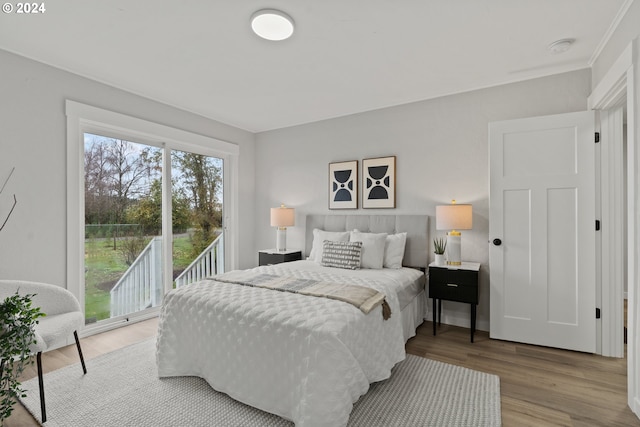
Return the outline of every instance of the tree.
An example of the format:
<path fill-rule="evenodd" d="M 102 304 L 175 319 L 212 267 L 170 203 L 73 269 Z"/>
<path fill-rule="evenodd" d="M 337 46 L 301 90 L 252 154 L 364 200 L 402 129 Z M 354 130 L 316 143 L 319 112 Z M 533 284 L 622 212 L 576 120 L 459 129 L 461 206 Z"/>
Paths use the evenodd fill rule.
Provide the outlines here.
<path fill-rule="evenodd" d="M 107 161 L 110 168 L 111 194 L 114 199 L 113 222 L 118 223 L 124 222 L 125 212 L 133 197 L 138 197 L 145 196 L 149 190 L 147 183 L 152 174 L 154 167 L 153 157 L 150 147 L 146 147 L 141 150 L 137 150 L 132 143 L 124 140 L 115 139 L 111 139 L 110 143 L 106 144 L 107 156 Z"/>
<path fill-rule="evenodd" d="M 142 225 L 143 233 L 160 234 L 161 227 L 162 195 L 161 177 L 162 171 L 162 150 L 157 148 L 118 139 L 86 134 L 85 146 L 85 219 L 87 224 L 119 224 L 127 222 Z M 178 151 L 172 151 L 172 221 L 174 231 L 182 231 L 191 227 L 195 228 L 192 238 L 195 256 L 212 242 L 222 224 L 222 159 Z"/>
<path fill-rule="evenodd" d="M 182 188 L 189 200 L 192 211 L 193 222 L 196 228 L 192 238 L 195 254 L 199 254 L 203 250 L 215 239 L 215 231 L 222 226 L 222 164 L 220 159 L 192 153 L 180 152 L 174 152 L 172 159 L 174 163 L 174 169 L 177 169 L 176 186 Z"/>
<path fill-rule="evenodd" d="M 151 182 L 156 179 L 161 170 L 161 150 L 156 148 L 134 143 L 124 140 L 87 134 L 85 142 L 84 168 L 85 180 L 85 223 L 90 224 L 115 224 L 124 222 L 126 209 L 138 199 L 149 194 Z"/>
<path fill-rule="evenodd" d="M 84 161 L 85 195 L 85 222 L 88 224 L 98 224 L 107 222 L 105 215 L 108 210 L 109 200 L 108 167 L 105 146 L 99 143 L 93 143 L 85 146 Z"/>
<path fill-rule="evenodd" d="M 150 234 L 157 235 L 161 234 L 162 224 L 162 189 L 160 179 L 155 179 L 151 185 L 150 194 L 140 199 L 128 208 L 126 214 L 126 221 L 129 223 L 139 224 L 145 234 Z M 191 226 L 191 215 L 188 198 L 182 197 L 174 190 L 172 197 L 172 226 L 174 232 L 180 232 L 185 231 Z"/>

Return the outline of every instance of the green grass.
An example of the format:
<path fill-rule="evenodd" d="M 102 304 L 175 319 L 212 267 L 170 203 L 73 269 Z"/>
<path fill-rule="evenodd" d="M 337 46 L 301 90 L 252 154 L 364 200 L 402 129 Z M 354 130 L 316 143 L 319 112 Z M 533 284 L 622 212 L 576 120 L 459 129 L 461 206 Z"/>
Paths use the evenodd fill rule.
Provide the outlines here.
<path fill-rule="evenodd" d="M 90 239 L 85 241 L 85 318 L 99 320 L 105 319 L 110 317 L 110 295 L 108 291 L 100 288 L 99 284 L 110 282 L 116 282 L 128 267 L 124 261 L 121 252 L 113 249 L 113 239 Z"/>
<path fill-rule="evenodd" d="M 191 253 L 193 247 L 190 240 L 187 236 L 182 236 L 178 237 L 174 237 L 173 244 L 173 263 L 174 269 L 183 269 L 187 267 L 194 259 Z"/>
<path fill-rule="evenodd" d="M 119 249 L 113 250 L 113 239 L 99 239 L 86 239 L 85 244 L 85 318 L 91 322 L 110 318 L 110 290 L 128 268 Z M 176 236 L 174 240 L 174 269 L 184 269 L 192 262 L 191 252 L 191 244 L 188 236 Z M 147 238 L 146 243 L 151 240 Z"/>

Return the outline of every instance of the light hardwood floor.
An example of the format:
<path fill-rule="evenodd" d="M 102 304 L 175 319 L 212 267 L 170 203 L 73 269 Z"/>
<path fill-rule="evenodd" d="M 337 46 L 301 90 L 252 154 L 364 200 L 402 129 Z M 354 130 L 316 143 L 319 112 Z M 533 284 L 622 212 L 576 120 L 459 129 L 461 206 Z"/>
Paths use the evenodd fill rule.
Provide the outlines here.
<path fill-rule="evenodd" d="M 426 322 L 417 330 L 418 334 L 405 345 L 408 353 L 433 359 L 497 375 L 500 379 L 503 426 L 640 426 L 640 422 L 627 406 L 626 375 L 626 359 L 617 359 L 588 354 L 489 339 L 487 331 L 476 333 L 473 345 L 469 341 L 469 330 L 442 324 L 434 338 L 431 322 Z"/>
<path fill-rule="evenodd" d="M 443 325 L 439 328 L 437 337 L 432 336 L 432 322 L 425 322 L 406 346 L 408 353 L 499 375 L 501 380 L 501 397 L 503 426 L 640 426 L 640 422 L 626 405 L 626 359 L 617 359 L 522 344 L 491 340 L 486 332 L 476 332 L 475 343 L 469 343 L 469 329 Z M 81 340 L 85 358 L 89 359 L 155 335 L 157 330 L 157 319 L 152 319 Z M 43 354 L 43 368 L 46 372 L 79 362 L 75 346 L 70 346 Z M 5 423 L 5 427 L 24 426 L 37 426 L 36 422 L 21 405 L 16 405 L 14 412 Z M 23 381 L 37 375 L 34 367 L 24 373 Z"/>

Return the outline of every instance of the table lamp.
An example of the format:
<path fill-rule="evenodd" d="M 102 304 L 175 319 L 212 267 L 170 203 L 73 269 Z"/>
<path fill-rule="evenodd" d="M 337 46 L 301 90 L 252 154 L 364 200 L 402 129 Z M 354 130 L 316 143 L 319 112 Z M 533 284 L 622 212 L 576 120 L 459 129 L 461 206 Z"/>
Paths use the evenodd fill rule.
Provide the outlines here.
<path fill-rule="evenodd" d="M 457 204 L 454 199 L 450 205 L 442 205 L 436 206 L 436 230 L 450 230 L 447 235 L 447 244 L 446 248 L 447 258 L 447 264 L 452 265 L 461 265 L 461 234 L 459 230 L 466 230 L 472 228 L 472 205 L 466 204 Z"/>
<path fill-rule="evenodd" d="M 284 204 L 277 208 L 271 208 L 270 223 L 272 227 L 277 227 L 277 233 L 276 250 L 281 252 L 286 251 L 286 227 L 293 226 L 295 225 L 295 208 L 286 208 Z"/>

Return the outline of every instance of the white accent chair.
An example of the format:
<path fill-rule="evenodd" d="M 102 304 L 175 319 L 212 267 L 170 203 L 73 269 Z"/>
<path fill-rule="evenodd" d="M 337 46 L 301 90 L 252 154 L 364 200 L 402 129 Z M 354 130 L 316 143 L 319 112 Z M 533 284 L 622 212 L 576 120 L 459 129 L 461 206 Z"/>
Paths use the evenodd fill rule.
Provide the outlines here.
<path fill-rule="evenodd" d="M 32 345 L 31 351 L 36 354 L 41 407 L 42 423 L 46 422 L 46 414 L 41 357 L 42 352 L 65 345 L 66 339 L 73 333 L 84 373 L 87 372 L 77 332 L 84 324 L 84 316 L 78 301 L 72 293 L 61 287 L 49 284 L 14 280 L 0 280 L 0 302 L 17 292 L 21 295 L 35 294 L 32 300 L 34 306 L 38 306 L 46 316 L 38 319 L 39 323 L 34 328 L 36 343 Z"/>

